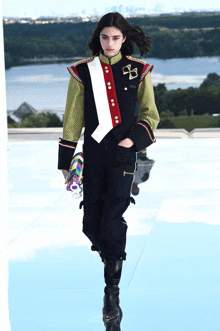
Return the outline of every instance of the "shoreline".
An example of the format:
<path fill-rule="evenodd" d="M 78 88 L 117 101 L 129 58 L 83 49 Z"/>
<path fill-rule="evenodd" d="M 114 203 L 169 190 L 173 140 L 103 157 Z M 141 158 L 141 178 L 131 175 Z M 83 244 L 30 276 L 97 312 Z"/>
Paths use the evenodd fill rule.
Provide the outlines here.
<path fill-rule="evenodd" d="M 80 61 L 84 59 L 86 59 L 86 57 L 80 56 L 76 57 L 72 57 L 64 58 L 53 57 L 55 58 L 46 57 L 41 59 L 37 58 L 23 59 L 25 60 L 21 61 L 19 65 L 21 66 L 26 65 L 49 64 L 62 63 L 68 63 L 73 62 Z"/>
<path fill-rule="evenodd" d="M 18 67 L 32 65 L 38 65 L 62 63 L 70 63 L 80 61 L 92 56 L 93 55 L 90 55 L 86 56 L 79 56 L 63 58 L 55 57 L 46 57 L 39 59 L 41 58 L 33 58 L 25 59 L 21 60 L 18 64 L 13 65 L 5 69 L 6 70 L 8 70 L 14 67 Z M 219 63 L 220 61 L 220 56 L 218 55 L 214 55 L 210 56 L 202 56 L 188 57 L 178 58 L 180 57 L 168 58 L 153 58 L 157 60 L 161 60 L 165 61 L 167 60 L 182 59 L 187 59 L 200 58 L 207 57 L 218 58 Z M 139 58 L 143 58 L 138 54 L 133 54 L 134 57 Z"/>
<path fill-rule="evenodd" d="M 70 63 L 86 59 L 86 57 L 76 57 L 60 58 L 56 57 L 54 58 L 47 57 L 40 59 L 36 58 L 24 59 L 22 60 L 17 64 L 12 65 L 4 69 L 7 70 L 8 70 L 12 68 L 25 66 L 32 65 L 43 65 L 61 63 Z"/>

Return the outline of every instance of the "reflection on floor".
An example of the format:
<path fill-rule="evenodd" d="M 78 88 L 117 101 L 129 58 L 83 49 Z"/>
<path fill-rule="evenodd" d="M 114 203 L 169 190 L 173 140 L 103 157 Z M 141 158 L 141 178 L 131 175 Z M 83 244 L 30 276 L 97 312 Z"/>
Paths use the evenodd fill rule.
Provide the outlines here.
<path fill-rule="evenodd" d="M 149 180 L 140 185 L 140 194 L 135 197 L 136 205 L 131 205 L 125 215 L 129 227 L 127 245 L 127 259 L 124 265 L 121 283 L 121 305 L 124 315 L 121 326 L 121 330 L 175 331 L 218 330 L 220 323 L 219 309 L 220 305 L 220 206 L 220 139 L 188 139 L 178 140 L 162 139 L 148 149 L 148 156 L 156 161 Z M 82 233 L 82 211 L 78 207 L 80 201 L 72 198 L 70 193 L 65 190 L 63 178 L 57 168 L 57 141 L 27 141 L 23 142 L 9 142 L 8 160 L 9 170 L 9 189 L 8 252 L 10 261 L 9 266 L 9 311 L 12 331 L 104 331 L 101 315 L 104 283 L 103 276 L 103 266 L 98 255 L 90 250 L 90 243 Z"/>

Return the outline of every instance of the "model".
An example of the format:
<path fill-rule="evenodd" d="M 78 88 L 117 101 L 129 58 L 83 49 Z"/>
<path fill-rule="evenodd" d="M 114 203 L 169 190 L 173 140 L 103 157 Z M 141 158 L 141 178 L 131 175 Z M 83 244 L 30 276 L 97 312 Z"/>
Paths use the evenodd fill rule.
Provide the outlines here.
<path fill-rule="evenodd" d="M 152 83 L 150 73 L 154 67 L 142 60 L 131 57 L 134 51 L 133 43 L 136 43 L 141 55 L 146 55 L 151 49 L 151 38 L 145 36 L 141 28 L 136 25 L 130 25 L 118 12 L 105 14 L 99 22 L 88 45 L 93 56 L 85 60 L 80 61 L 68 68 L 70 76 L 63 128 L 63 136 L 59 142 L 59 157 L 58 166 L 66 177 L 84 123 L 85 127 L 83 151 L 84 157 L 83 190 L 83 207 L 84 211 L 83 224 L 83 232 L 90 240 L 92 244 L 91 249 L 99 253 L 104 264 L 105 289 L 103 313 L 103 320 L 107 331 L 119 331 L 122 313 L 119 303 L 119 285 L 123 261 L 127 258 L 125 253 L 127 225 L 123 215 L 133 198 L 130 197 L 136 162 L 136 153 L 155 142 L 153 133 L 159 121 L 159 116 L 155 103 Z M 139 119 L 135 122 L 135 111 L 136 101 L 139 105 Z"/>

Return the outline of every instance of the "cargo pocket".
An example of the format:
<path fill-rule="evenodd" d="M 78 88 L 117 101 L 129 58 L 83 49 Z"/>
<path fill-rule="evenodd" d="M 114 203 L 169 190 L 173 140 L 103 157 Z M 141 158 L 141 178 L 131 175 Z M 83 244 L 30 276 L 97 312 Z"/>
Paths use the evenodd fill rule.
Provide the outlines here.
<path fill-rule="evenodd" d="M 115 157 L 114 161 L 115 165 L 120 164 L 133 164 L 136 160 L 136 156 L 134 144 L 132 147 L 128 148 L 121 146 L 117 145 Z"/>
<path fill-rule="evenodd" d="M 108 184 L 109 189 L 109 193 L 112 195 L 120 197 L 129 197 L 131 192 L 131 188 L 134 177 L 135 167 L 135 162 L 132 164 L 123 164 L 112 168 L 111 175 L 110 173 L 109 180 L 109 186 Z"/>

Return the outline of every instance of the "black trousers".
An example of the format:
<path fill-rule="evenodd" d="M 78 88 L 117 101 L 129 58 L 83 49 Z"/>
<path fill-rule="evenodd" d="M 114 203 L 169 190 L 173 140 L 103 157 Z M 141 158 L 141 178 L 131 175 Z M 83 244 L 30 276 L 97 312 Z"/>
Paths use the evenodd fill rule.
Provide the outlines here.
<path fill-rule="evenodd" d="M 84 196 L 83 203 L 84 207 L 83 228 L 83 232 L 90 240 L 92 244 L 92 250 L 98 251 L 102 258 L 115 259 L 121 258 L 125 260 L 126 256 L 125 250 L 126 240 L 127 224 L 123 217 L 124 213 L 128 207 L 132 198 L 130 198 L 131 188 L 135 170 L 136 154 L 134 146 L 127 148 L 119 146 L 100 145 L 102 156 L 97 159 L 85 157 L 83 180 L 83 191 Z"/>

